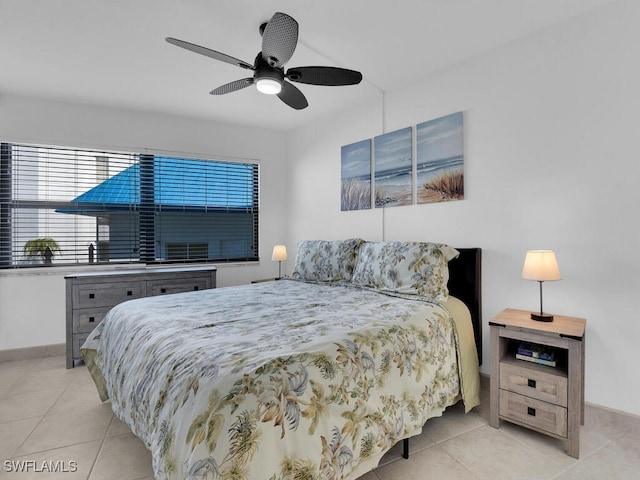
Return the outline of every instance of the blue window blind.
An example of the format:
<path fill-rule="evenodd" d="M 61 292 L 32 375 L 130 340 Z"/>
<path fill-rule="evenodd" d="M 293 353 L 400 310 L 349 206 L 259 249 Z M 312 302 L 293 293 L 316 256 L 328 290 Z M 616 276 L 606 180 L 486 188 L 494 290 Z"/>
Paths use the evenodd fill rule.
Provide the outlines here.
<path fill-rule="evenodd" d="M 0 267 L 13 268 L 46 264 L 57 265 L 129 262 L 155 263 L 176 262 L 227 262 L 258 260 L 259 169 L 256 164 L 161 156 L 147 154 L 94 151 L 1 143 L 0 149 Z"/>

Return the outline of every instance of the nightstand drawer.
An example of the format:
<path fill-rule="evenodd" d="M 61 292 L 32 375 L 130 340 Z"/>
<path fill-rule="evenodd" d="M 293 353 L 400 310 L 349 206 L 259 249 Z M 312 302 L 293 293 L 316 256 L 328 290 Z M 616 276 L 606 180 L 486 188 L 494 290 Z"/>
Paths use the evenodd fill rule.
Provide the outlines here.
<path fill-rule="evenodd" d="M 512 361 L 504 361 L 500 363 L 500 388 L 524 395 L 533 398 L 558 405 L 563 407 L 567 407 L 567 378 L 560 374 L 554 374 L 541 371 L 542 368 L 538 369 L 533 365 L 520 366 L 518 363 L 523 361 L 514 360 Z"/>
<path fill-rule="evenodd" d="M 567 437 L 567 409 L 562 407 L 504 390 L 500 390 L 500 416 L 511 421 L 562 437 Z"/>

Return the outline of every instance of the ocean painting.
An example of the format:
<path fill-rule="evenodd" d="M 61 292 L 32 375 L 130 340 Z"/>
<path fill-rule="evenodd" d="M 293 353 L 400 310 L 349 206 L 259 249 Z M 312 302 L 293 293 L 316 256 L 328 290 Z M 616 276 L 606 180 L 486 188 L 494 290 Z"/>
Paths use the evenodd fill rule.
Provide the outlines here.
<path fill-rule="evenodd" d="M 412 205 L 412 194 L 413 188 L 412 177 L 412 128 L 409 127 L 381 135 L 374 138 L 375 190 L 375 206 L 379 207 Z"/>
<path fill-rule="evenodd" d="M 341 211 L 358 210 L 371 208 L 371 140 L 369 139 L 341 147 Z"/>
<path fill-rule="evenodd" d="M 464 165 L 463 142 L 463 116 L 462 111 L 419 124 L 416 128 L 416 135 L 417 203 L 432 203 L 464 199 Z"/>

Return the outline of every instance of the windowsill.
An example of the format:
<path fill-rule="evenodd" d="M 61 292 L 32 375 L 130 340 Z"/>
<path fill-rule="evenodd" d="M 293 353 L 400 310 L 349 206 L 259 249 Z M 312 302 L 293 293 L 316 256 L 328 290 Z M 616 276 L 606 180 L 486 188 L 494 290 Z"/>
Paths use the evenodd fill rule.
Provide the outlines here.
<path fill-rule="evenodd" d="M 218 264 L 214 263 L 182 263 L 162 264 L 123 264 L 115 265 L 101 264 L 89 265 L 36 267 L 26 268 L 4 269 L 0 270 L 0 277 L 25 276 L 39 276 L 50 275 L 63 276 L 76 273 L 98 271 L 153 269 L 160 268 L 181 268 L 193 267 L 214 266 L 218 269 L 244 267 L 255 267 L 260 265 L 260 261 L 253 261 L 249 262 L 225 263 Z"/>

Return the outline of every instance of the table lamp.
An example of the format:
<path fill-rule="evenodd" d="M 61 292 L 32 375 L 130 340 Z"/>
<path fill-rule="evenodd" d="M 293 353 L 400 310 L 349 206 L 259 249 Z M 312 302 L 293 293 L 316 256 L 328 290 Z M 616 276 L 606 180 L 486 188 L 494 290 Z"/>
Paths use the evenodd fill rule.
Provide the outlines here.
<path fill-rule="evenodd" d="M 281 262 L 288 259 L 287 255 L 286 246 L 281 245 L 274 246 L 271 261 L 277 261 L 279 265 L 279 270 L 278 279 L 282 278 L 281 277 Z"/>
<path fill-rule="evenodd" d="M 522 278 L 528 280 L 534 280 L 539 282 L 540 288 L 540 313 L 531 313 L 531 319 L 538 321 L 549 322 L 553 321 L 553 315 L 543 313 L 543 304 L 542 283 L 545 281 L 553 281 L 560 280 L 561 276 L 555 254 L 552 250 L 529 250 L 526 254 L 522 272 Z"/>

